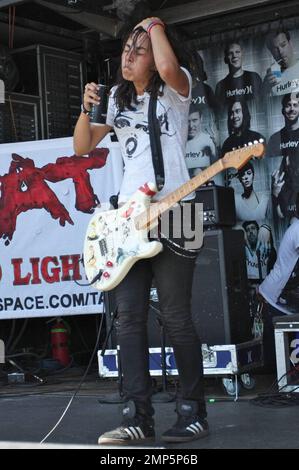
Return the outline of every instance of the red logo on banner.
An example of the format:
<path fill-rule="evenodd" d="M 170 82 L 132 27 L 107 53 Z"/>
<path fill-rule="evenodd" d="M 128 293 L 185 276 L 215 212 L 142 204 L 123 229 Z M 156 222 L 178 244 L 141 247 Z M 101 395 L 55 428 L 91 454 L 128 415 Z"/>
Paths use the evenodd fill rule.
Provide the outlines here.
<path fill-rule="evenodd" d="M 105 165 L 109 149 L 103 148 L 94 150 L 86 157 L 72 156 L 58 158 L 55 163 L 50 163 L 38 169 L 33 160 L 16 154 L 12 154 L 12 161 L 8 173 L 0 177 L 0 238 L 5 239 L 5 245 L 9 244 L 16 229 L 16 223 L 18 215 L 31 209 L 44 208 L 54 219 L 58 219 L 61 226 L 64 226 L 66 222 L 74 224 L 66 208 L 59 200 L 46 181 L 59 182 L 69 178 L 73 180 L 76 195 L 75 206 L 77 210 L 87 213 L 92 213 L 99 201 L 91 185 L 88 170 L 100 168 Z"/>

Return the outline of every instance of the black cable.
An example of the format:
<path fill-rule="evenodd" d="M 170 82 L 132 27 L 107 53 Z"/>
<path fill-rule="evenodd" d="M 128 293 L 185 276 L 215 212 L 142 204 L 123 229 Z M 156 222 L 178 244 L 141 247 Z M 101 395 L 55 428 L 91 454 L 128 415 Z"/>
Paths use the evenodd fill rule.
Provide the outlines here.
<path fill-rule="evenodd" d="M 104 319 L 106 313 L 104 308 L 102 315 L 100 326 L 96 340 L 95 346 L 88 364 L 83 376 L 80 382 L 68 403 L 65 409 L 59 419 L 56 423 L 48 433 L 40 442 L 40 444 L 44 443 L 48 438 L 55 430 L 59 425 L 72 403 L 74 399 L 80 390 L 83 383 L 88 373 L 93 360 L 97 350 Z"/>
<path fill-rule="evenodd" d="M 277 380 L 273 382 L 265 393 L 262 393 L 250 401 L 250 403 L 257 406 L 268 407 L 272 407 L 299 406 L 299 392 L 295 392 L 297 390 L 299 391 L 299 384 L 293 384 L 294 387 L 291 393 L 283 390 L 291 384 L 286 384 L 279 388 L 279 384 L 283 378 L 287 377 L 296 373 L 298 377 L 297 380 L 299 379 L 299 372 L 296 367 L 289 371 L 284 374 Z M 274 391 L 274 387 L 278 388 L 277 392 Z"/>
<path fill-rule="evenodd" d="M 80 283 L 74 279 L 74 281 L 77 285 L 82 286 L 90 286 L 99 280 L 100 280 L 101 277 L 103 273 L 103 270 L 100 269 L 98 273 L 89 283 L 85 284 Z"/>
<path fill-rule="evenodd" d="M 156 313 L 157 321 L 159 325 L 160 328 L 162 324 L 162 320 L 163 319 L 159 320 L 159 316 L 161 319 L 161 312 L 158 308 L 153 305 L 153 302 L 150 301 L 149 305 L 151 309 L 155 311 Z M 151 354 L 151 359 L 158 367 L 158 369 L 161 368 L 161 375 L 163 378 L 163 367 L 160 361 L 157 359 L 152 355 Z M 173 377 L 172 373 L 171 375 L 170 367 L 168 368 L 166 364 L 165 373 L 166 377 Z M 162 355 L 162 344 L 160 349 L 161 353 Z M 167 346 L 166 345 L 164 349 L 166 349 Z M 161 324 L 159 322 L 160 320 Z"/>
<path fill-rule="evenodd" d="M 297 406 L 299 405 L 299 397 L 298 393 L 294 392 L 286 393 L 277 393 L 269 394 L 263 396 L 262 394 L 255 398 L 250 401 L 251 404 L 264 407 L 276 407 Z"/>
<path fill-rule="evenodd" d="M 29 352 L 23 352 L 12 354 L 6 355 L 6 358 L 10 359 L 11 358 L 26 356 L 33 356 L 39 359 L 42 357 L 36 353 L 28 351 Z"/>
<path fill-rule="evenodd" d="M 25 373 L 32 374 L 37 374 L 41 369 L 41 368 L 38 361 L 38 366 L 34 368 L 28 368 L 28 366 L 24 366 L 19 364 L 19 360 L 18 362 L 14 361 L 12 361 L 12 359 L 25 357 L 27 356 L 32 357 L 40 361 L 41 357 L 37 354 L 33 352 L 23 352 L 7 355 L 6 358 L 8 362 L 16 367 L 25 374 Z"/>
<path fill-rule="evenodd" d="M 83 284 L 78 282 L 79 281 L 74 280 L 75 283 L 80 286 L 87 287 L 91 286 L 92 283 Z"/>
<path fill-rule="evenodd" d="M 47 375 L 50 376 L 57 374 L 61 374 L 60 373 L 65 371 L 71 368 L 74 364 L 74 359 L 73 355 L 70 355 L 71 359 L 70 361 L 65 367 L 49 371 L 48 371 Z"/>

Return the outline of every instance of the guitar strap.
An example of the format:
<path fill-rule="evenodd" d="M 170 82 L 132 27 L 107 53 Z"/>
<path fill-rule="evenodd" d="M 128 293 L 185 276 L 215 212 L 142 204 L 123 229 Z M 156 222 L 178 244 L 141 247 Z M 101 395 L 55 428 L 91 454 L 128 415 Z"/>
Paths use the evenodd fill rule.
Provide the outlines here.
<path fill-rule="evenodd" d="M 157 99 L 152 96 L 150 96 L 148 112 L 148 119 L 149 133 L 151 149 L 153 165 L 155 174 L 156 182 L 157 187 L 159 192 L 163 188 L 165 179 L 163 158 L 160 138 L 161 134 L 160 126 L 156 114 L 157 103 Z"/>

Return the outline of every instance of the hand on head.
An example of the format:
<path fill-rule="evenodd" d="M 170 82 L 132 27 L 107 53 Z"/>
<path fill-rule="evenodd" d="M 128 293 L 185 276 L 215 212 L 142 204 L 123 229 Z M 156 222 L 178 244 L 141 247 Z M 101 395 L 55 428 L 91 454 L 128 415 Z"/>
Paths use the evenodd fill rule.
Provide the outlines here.
<path fill-rule="evenodd" d="M 163 22 L 160 18 L 156 17 L 149 17 L 143 20 L 134 27 L 134 30 L 141 28 L 143 29 L 150 35 L 151 28 L 157 25 L 162 26 L 164 30 L 165 26 Z"/>

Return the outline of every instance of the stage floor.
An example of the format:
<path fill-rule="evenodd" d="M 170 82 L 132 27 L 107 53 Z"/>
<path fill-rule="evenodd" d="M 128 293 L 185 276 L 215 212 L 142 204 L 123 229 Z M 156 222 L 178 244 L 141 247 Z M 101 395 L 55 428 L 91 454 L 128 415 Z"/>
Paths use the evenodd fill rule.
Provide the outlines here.
<path fill-rule="evenodd" d="M 175 421 L 174 402 L 154 402 L 157 438 L 152 447 L 162 447 L 169 449 L 298 449 L 298 406 L 264 407 L 252 405 L 251 401 L 258 393 L 265 392 L 276 378 L 274 374 L 254 375 L 256 386 L 254 390 L 241 389 L 240 396 L 236 402 L 222 390 L 218 378 L 205 378 L 210 436 L 204 439 L 182 444 L 169 445 L 162 442 L 159 436 Z M 64 374 L 49 377 L 46 383 L 41 385 L 24 384 L 8 385 L 1 379 L 0 383 L 0 447 L 2 442 L 22 442 L 39 443 L 58 420 L 79 383 L 84 369 L 67 370 Z M 99 397 L 110 399 L 119 398 L 117 382 L 113 379 L 100 379 L 94 370 L 87 378 L 61 423 L 47 441 L 47 443 L 96 446 L 98 435 L 119 425 L 118 403 L 108 404 L 99 403 Z M 174 391 L 173 383 L 169 383 L 169 391 Z M 158 393 L 154 398 L 159 398 Z"/>

